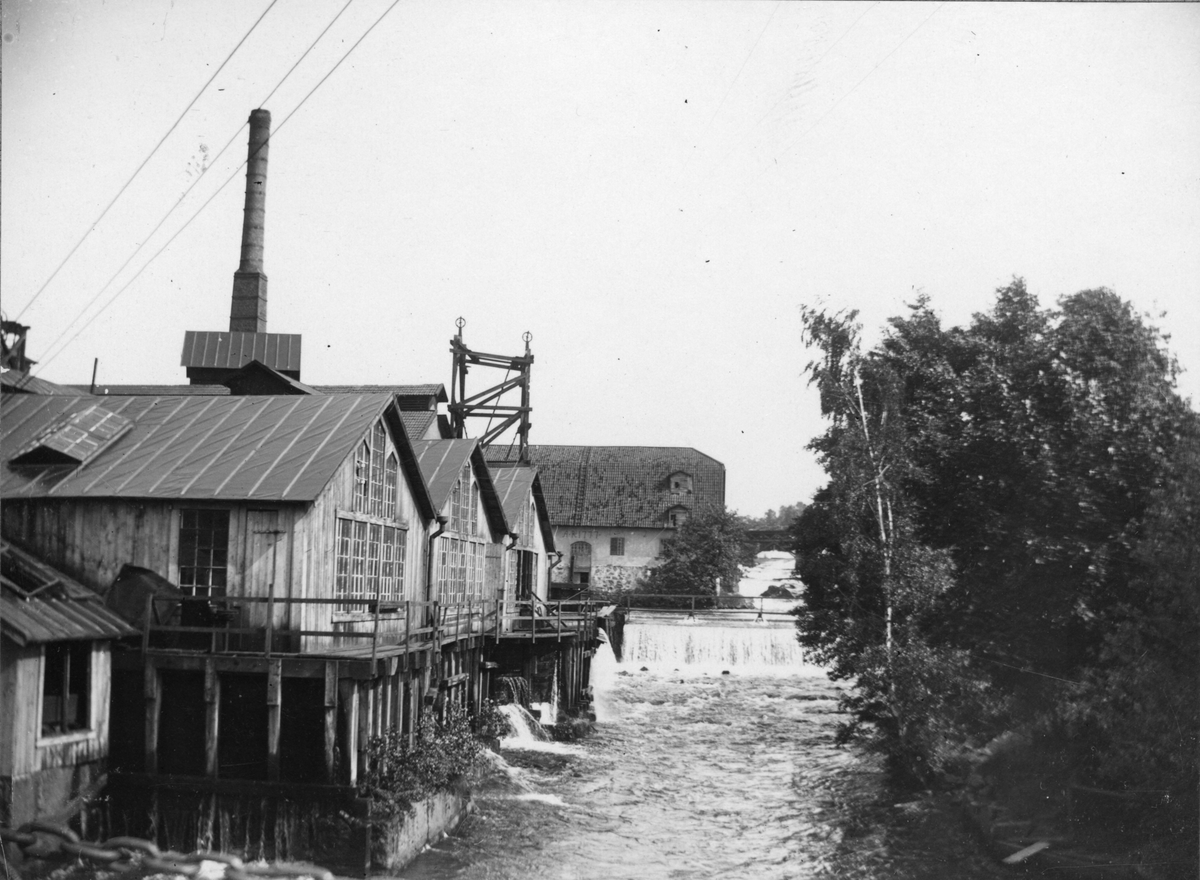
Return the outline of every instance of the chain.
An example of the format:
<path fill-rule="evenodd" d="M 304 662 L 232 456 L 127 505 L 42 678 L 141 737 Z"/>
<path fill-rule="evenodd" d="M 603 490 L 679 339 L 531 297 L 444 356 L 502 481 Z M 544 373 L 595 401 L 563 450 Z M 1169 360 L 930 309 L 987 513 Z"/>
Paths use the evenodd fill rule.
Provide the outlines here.
<path fill-rule="evenodd" d="M 256 878 L 312 878 L 316 880 L 334 880 L 332 873 L 324 868 L 300 863 L 278 863 L 271 865 L 245 865 L 239 857 L 224 853 L 199 851 L 188 854 L 160 850 L 155 843 L 141 838 L 125 836 L 114 837 L 97 844 L 81 841 L 77 833 L 66 827 L 40 822 L 29 822 L 14 830 L 0 826 L 0 842 L 15 844 L 26 858 L 41 859 L 66 857 L 86 861 L 110 871 L 125 872 L 139 867 L 148 871 L 193 877 L 200 873 L 202 864 L 209 863 L 204 875 L 206 879 L 249 880 Z M 221 875 L 214 873 L 213 865 L 223 866 Z"/>

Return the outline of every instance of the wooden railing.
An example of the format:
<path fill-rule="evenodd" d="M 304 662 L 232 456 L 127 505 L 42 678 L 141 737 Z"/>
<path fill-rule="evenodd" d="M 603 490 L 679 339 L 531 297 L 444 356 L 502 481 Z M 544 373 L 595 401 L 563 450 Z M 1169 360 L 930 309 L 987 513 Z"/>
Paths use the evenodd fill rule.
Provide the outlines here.
<path fill-rule="evenodd" d="M 251 653 L 265 656 L 338 653 L 354 647 L 369 647 L 372 661 L 380 650 L 395 646 L 422 647 L 474 635 L 494 634 L 500 614 L 496 603 L 479 601 L 454 604 L 403 600 L 349 599 L 289 599 L 269 597 L 231 597 L 179 598 L 147 596 L 142 637 L 143 652 L 152 649 L 212 653 Z M 307 628 L 290 620 L 292 609 L 298 609 L 300 619 L 313 617 L 313 609 L 329 628 Z"/>
<path fill-rule="evenodd" d="M 576 601 L 568 600 L 546 602 L 533 596 L 533 598 L 517 601 L 515 611 L 503 614 L 503 634 L 538 639 L 552 638 L 559 640 L 568 635 L 580 635 L 585 638 L 593 638 L 596 633 L 596 603 L 586 599 Z"/>

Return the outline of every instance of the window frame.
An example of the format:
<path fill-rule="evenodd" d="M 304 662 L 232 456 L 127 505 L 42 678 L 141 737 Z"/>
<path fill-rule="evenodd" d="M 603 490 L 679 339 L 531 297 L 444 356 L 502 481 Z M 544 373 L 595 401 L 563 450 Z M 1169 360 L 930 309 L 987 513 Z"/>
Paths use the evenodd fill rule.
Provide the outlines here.
<path fill-rule="evenodd" d="M 228 587 L 230 538 L 233 521 L 232 510 L 228 508 L 198 507 L 180 507 L 176 534 L 178 545 L 176 559 L 176 585 L 191 598 L 224 598 Z M 223 516 L 223 526 L 201 527 L 202 517 Z M 223 535 L 222 564 L 214 564 L 219 544 L 218 537 Z M 202 550 L 208 550 L 209 565 L 199 565 Z M 200 540 L 202 533 L 208 533 L 210 542 L 208 547 L 203 547 Z M 207 583 L 201 583 L 196 574 L 202 570 L 208 574 Z M 185 561 L 185 546 L 192 549 L 190 558 Z M 189 516 L 195 516 L 196 526 L 188 526 Z M 220 572 L 220 583 L 213 583 L 215 572 Z M 185 540 L 185 533 L 195 533 L 191 540 Z M 185 570 L 193 573 L 189 579 L 184 577 Z"/>
<path fill-rule="evenodd" d="M 37 743 L 60 743 L 68 741 L 88 739 L 96 736 L 97 722 L 94 690 L 95 672 L 95 640 L 77 640 L 45 643 L 42 647 L 39 659 L 39 687 L 37 705 Z M 77 727 L 47 732 L 46 725 L 47 678 L 51 674 L 49 651 L 65 649 L 67 662 L 61 672 L 64 692 L 59 709 L 60 718 L 65 715 L 68 701 L 71 695 L 72 671 L 78 671 L 74 681 L 82 681 L 82 686 L 74 692 L 78 695 L 77 712 L 82 712 L 83 720 Z M 83 670 L 73 669 L 72 657 L 83 657 Z"/>

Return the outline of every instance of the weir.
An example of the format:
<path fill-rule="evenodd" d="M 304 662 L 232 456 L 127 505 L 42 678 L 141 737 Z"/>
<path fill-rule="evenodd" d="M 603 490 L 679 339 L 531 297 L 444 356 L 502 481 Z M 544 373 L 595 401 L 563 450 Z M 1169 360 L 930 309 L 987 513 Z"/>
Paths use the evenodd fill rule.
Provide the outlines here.
<path fill-rule="evenodd" d="M 698 611 L 694 613 L 632 609 L 625 623 L 622 659 L 624 665 L 649 664 L 668 667 L 697 666 L 752 668 L 799 668 L 804 665 L 804 656 L 796 637 L 795 618 L 787 613 L 747 611 Z"/>

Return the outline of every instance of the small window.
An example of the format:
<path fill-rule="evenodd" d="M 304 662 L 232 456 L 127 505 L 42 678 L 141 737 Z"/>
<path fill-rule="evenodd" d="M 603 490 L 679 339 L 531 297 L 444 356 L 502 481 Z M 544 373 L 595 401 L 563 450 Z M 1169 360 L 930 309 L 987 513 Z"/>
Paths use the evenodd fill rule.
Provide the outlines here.
<path fill-rule="evenodd" d="M 688 511 L 684 508 L 674 508 L 668 511 L 667 520 L 667 524 L 672 528 L 679 528 L 688 520 Z"/>
<path fill-rule="evenodd" d="M 625 537 L 614 537 L 610 539 L 610 556 L 621 556 L 625 555 Z"/>
<path fill-rule="evenodd" d="M 41 733 L 43 737 L 55 736 L 90 728 L 91 642 L 66 642 L 45 645 L 44 660 Z"/>
<path fill-rule="evenodd" d="M 365 513 L 368 509 L 370 474 L 370 449 L 368 444 L 365 440 L 357 446 L 354 467 L 354 493 L 353 508 L 356 512 Z"/>
<path fill-rule="evenodd" d="M 212 509 L 182 509 L 181 514 L 179 540 L 179 585 L 183 591 L 194 596 L 209 597 L 225 595 L 228 555 L 230 512 L 226 510 Z"/>

